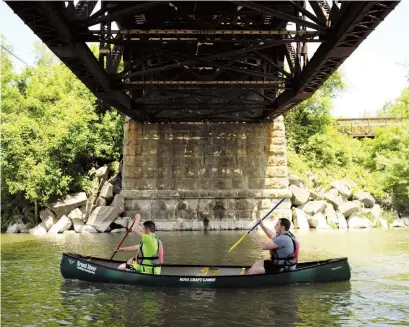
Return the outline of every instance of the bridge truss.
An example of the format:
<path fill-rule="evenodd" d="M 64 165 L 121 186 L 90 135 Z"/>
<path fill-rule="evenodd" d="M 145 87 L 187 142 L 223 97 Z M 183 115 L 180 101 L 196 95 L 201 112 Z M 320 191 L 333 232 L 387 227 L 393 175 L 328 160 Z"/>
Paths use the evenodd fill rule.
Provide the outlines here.
<path fill-rule="evenodd" d="M 41 2 L 7 1 L 8 5 L 100 100 L 114 107 L 135 120 L 146 122 L 162 122 L 231 121 L 254 122 L 272 119 L 284 113 L 314 93 L 322 84 L 397 5 L 400 1 L 333 1 L 331 5 L 324 1 L 217 1 L 213 2 L 199 1 L 151 1 L 119 2 L 115 1 Z M 91 41 L 99 44 L 98 58 L 91 52 L 88 45 Z M 312 43 L 319 46 L 312 57 L 307 52 Z"/>

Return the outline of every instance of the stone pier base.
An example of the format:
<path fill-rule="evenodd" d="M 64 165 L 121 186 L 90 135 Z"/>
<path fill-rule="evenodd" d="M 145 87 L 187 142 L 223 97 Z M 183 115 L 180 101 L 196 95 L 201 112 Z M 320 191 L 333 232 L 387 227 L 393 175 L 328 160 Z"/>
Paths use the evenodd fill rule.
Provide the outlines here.
<path fill-rule="evenodd" d="M 224 230 L 247 229 L 267 212 L 283 197 L 288 198 L 270 217 L 292 218 L 287 168 L 285 131 L 283 120 L 280 116 L 273 123 L 197 123 L 141 124 L 131 120 L 125 124 L 123 179 L 123 191 L 125 198 L 125 216 L 132 216 L 139 212 L 144 220 L 153 219 L 161 230 Z"/>

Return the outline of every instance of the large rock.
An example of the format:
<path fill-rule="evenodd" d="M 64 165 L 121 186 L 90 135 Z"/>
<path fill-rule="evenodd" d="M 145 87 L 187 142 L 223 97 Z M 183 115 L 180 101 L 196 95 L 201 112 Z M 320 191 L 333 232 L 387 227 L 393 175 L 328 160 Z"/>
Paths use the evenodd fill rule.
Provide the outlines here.
<path fill-rule="evenodd" d="M 73 227 L 75 232 L 80 233 L 82 229 L 85 225 L 82 219 L 72 219 Z"/>
<path fill-rule="evenodd" d="M 75 219 L 71 222 L 73 222 L 74 231 L 77 233 L 97 233 L 97 231 L 94 227 L 89 225 L 85 225 L 83 221 L 80 219 Z"/>
<path fill-rule="evenodd" d="M 19 224 L 15 223 L 17 224 L 10 225 L 7 229 L 6 233 L 19 233 L 20 231 Z"/>
<path fill-rule="evenodd" d="M 332 204 L 327 204 L 325 211 L 325 215 L 326 217 L 327 223 L 331 226 L 338 228 L 339 224 L 339 220 L 335 210 Z"/>
<path fill-rule="evenodd" d="M 86 202 L 85 207 L 85 213 L 83 219 L 85 221 L 88 219 L 95 207 L 94 203 L 97 197 L 98 193 L 100 189 L 100 185 L 99 181 L 97 177 L 95 177 L 92 181 L 92 183 L 90 195 Z"/>
<path fill-rule="evenodd" d="M 381 228 L 387 229 L 388 228 L 388 224 L 386 220 L 382 218 L 377 218 L 377 222 Z"/>
<path fill-rule="evenodd" d="M 375 204 L 375 200 L 373 196 L 368 192 L 358 192 L 356 195 L 357 199 L 362 203 L 363 203 L 365 207 L 370 208 L 372 208 Z"/>
<path fill-rule="evenodd" d="M 325 201 L 311 201 L 299 207 L 299 209 L 303 210 L 305 213 L 311 216 L 315 215 L 317 213 L 321 213 L 325 210 L 326 206 L 326 205 Z"/>
<path fill-rule="evenodd" d="M 382 210 L 379 204 L 375 204 L 370 210 L 371 210 L 371 212 L 375 218 L 381 218 L 382 214 Z"/>
<path fill-rule="evenodd" d="M 76 234 L 76 231 L 74 230 L 66 230 L 62 233 L 65 234 Z"/>
<path fill-rule="evenodd" d="M 113 185 L 107 182 L 105 182 L 100 192 L 100 197 L 104 198 L 104 199 L 108 200 L 112 199 L 113 195 Z"/>
<path fill-rule="evenodd" d="M 87 208 L 86 204 L 82 206 L 78 209 L 80 210 L 82 214 L 82 215 L 83 220 L 86 213 L 86 208 Z"/>
<path fill-rule="evenodd" d="M 128 229 L 129 228 L 130 228 L 133 222 L 132 218 L 128 217 L 118 217 L 114 222 L 114 224 L 121 226 Z"/>
<path fill-rule="evenodd" d="M 338 195 L 338 191 L 336 189 L 332 189 L 336 191 L 337 194 L 335 194 L 335 192 L 331 192 L 332 190 L 324 194 L 324 199 L 328 202 L 336 209 L 338 209 L 341 204 L 342 204 L 342 200 L 341 199 Z"/>
<path fill-rule="evenodd" d="M 47 208 L 45 209 L 40 211 L 39 215 L 47 230 L 48 231 L 54 224 L 58 222 L 58 220 L 54 213 L 49 209 Z"/>
<path fill-rule="evenodd" d="M 332 183 L 331 184 L 334 188 L 338 190 L 339 193 L 343 195 L 346 199 L 349 199 L 351 197 L 352 193 L 352 188 L 350 184 L 345 181 L 341 180 L 339 180 Z"/>
<path fill-rule="evenodd" d="M 338 228 L 341 229 L 346 229 L 348 228 L 348 224 L 345 217 L 342 213 L 338 212 L 336 212 L 338 220 Z"/>
<path fill-rule="evenodd" d="M 347 218 L 351 216 L 354 213 L 358 212 L 360 209 L 360 203 L 357 201 L 351 201 L 344 203 L 338 207 L 339 211 Z"/>
<path fill-rule="evenodd" d="M 93 226 L 89 225 L 84 225 L 80 230 L 79 234 L 80 233 L 98 233 L 98 232 Z"/>
<path fill-rule="evenodd" d="M 25 224 L 21 223 L 18 224 L 19 232 L 22 233 L 28 233 L 29 231 L 29 230 Z"/>
<path fill-rule="evenodd" d="M 293 219 L 295 228 L 297 228 L 301 230 L 308 230 L 309 228 L 309 226 L 306 214 L 302 210 L 295 208 L 293 208 Z"/>
<path fill-rule="evenodd" d="M 82 211 L 78 208 L 75 209 L 69 213 L 68 218 L 70 218 L 72 220 L 77 219 L 81 220 L 83 215 Z"/>
<path fill-rule="evenodd" d="M 52 226 L 52 227 L 48 232 L 48 234 L 55 234 L 62 233 L 65 231 L 70 229 L 72 225 L 72 223 L 70 219 L 67 216 L 63 215 L 56 224 Z"/>
<path fill-rule="evenodd" d="M 94 210 L 88 219 L 87 224 L 93 226 L 97 231 L 101 232 L 105 232 L 108 228 L 111 223 L 117 218 L 117 215 L 113 207 L 106 206 L 102 206 L 94 209 Z"/>
<path fill-rule="evenodd" d="M 305 184 L 301 177 L 300 177 L 296 175 L 290 174 L 289 177 L 289 183 L 290 185 L 294 185 L 298 187 L 303 188 Z"/>
<path fill-rule="evenodd" d="M 33 228 L 29 230 L 29 233 L 35 235 L 43 235 L 47 234 L 47 230 L 44 223 L 40 223 L 40 224 Z"/>
<path fill-rule="evenodd" d="M 106 166 L 102 166 L 104 167 L 101 167 L 95 171 L 94 176 L 99 178 L 102 182 L 102 180 L 106 181 L 108 178 L 108 167 Z"/>
<path fill-rule="evenodd" d="M 317 192 L 313 190 L 309 189 L 305 189 L 308 190 L 310 193 L 310 198 L 314 200 L 324 200 L 324 194 L 320 193 L 322 192 Z"/>
<path fill-rule="evenodd" d="M 115 195 L 113 200 L 111 204 L 111 208 L 112 206 L 117 214 L 118 215 L 124 212 L 125 204 L 125 199 L 122 193 Z"/>
<path fill-rule="evenodd" d="M 119 173 L 109 179 L 108 182 L 113 185 L 113 192 L 114 194 L 118 194 L 121 193 L 122 183 L 121 174 Z"/>
<path fill-rule="evenodd" d="M 409 226 L 409 217 L 403 217 L 402 219 L 405 225 L 408 226 Z"/>
<path fill-rule="evenodd" d="M 108 181 L 110 184 L 115 185 L 119 179 L 119 178 L 118 174 L 114 174 Z"/>
<path fill-rule="evenodd" d="M 391 224 L 391 227 L 406 227 L 405 223 L 403 219 L 394 219 Z"/>
<path fill-rule="evenodd" d="M 310 192 L 295 185 L 290 185 L 290 189 L 292 193 L 292 197 L 291 198 L 292 204 L 297 206 L 305 204 L 307 202 L 308 202 L 310 196 Z"/>
<path fill-rule="evenodd" d="M 106 206 L 107 204 L 107 200 L 102 197 L 98 197 L 95 203 L 95 205 L 96 207 L 101 206 Z"/>
<path fill-rule="evenodd" d="M 87 200 L 86 193 L 84 192 L 78 192 L 80 193 L 76 193 L 68 195 L 63 199 L 62 200 L 50 203 L 46 203 L 46 206 L 56 214 L 57 218 L 61 217 L 64 215 L 68 215 L 72 210 L 85 204 Z"/>
<path fill-rule="evenodd" d="M 354 213 L 348 218 L 347 223 L 348 221 L 348 226 L 350 229 L 359 228 L 369 228 L 374 227 L 374 224 L 367 218 L 361 216 L 356 213 Z"/>
<path fill-rule="evenodd" d="M 319 212 L 312 217 L 309 218 L 308 221 L 310 228 L 321 229 L 331 229 L 331 228 L 327 223 L 325 217 L 322 213 Z"/>
<path fill-rule="evenodd" d="M 337 196 L 339 195 L 339 191 L 335 188 L 330 189 L 328 192 L 325 193 L 333 196 Z"/>
<path fill-rule="evenodd" d="M 117 228 L 119 229 L 114 229 L 110 232 L 113 233 L 122 233 L 127 231 L 127 229 L 125 228 Z"/>

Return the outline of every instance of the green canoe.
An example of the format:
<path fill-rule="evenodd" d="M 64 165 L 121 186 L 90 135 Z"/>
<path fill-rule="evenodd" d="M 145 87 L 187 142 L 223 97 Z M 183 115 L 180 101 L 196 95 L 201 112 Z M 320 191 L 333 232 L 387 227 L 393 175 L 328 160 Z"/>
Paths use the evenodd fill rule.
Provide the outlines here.
<path fill-rule="evenodd" d="M 351 276 L 350 268 L 347 258 L 339 258 L 313 262 L 299 263 L 295 271 L 271 274 L 253 275 L 239 275 L 250 266 L 218 266 L 170 264 L 162 265 L 161 275 L 151 275 L 119 270 L 115 269 L 124 262 L 85 256 L 77 254 L 63 253 L 60 268 L 62 276 L 66 279 L 74 279 L 93 282 L 124 284 L 144 286 L 177 287 L 220 288 L 268 287 L 285 284 L 348 281 Z"/>

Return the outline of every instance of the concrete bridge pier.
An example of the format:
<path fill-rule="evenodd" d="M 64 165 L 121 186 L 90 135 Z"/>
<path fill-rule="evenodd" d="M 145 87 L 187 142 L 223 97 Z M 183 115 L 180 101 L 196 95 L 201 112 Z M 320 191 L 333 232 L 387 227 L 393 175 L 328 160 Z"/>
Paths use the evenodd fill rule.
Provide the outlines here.
<path fill-rule="evenodd" d="M 273 207 L 283 197 L 289 198 L 270 216 L 291 218 L 291 209 L 287 167 L 285 129 L 282 115 L 270 123 L 178 123 L 142 124 L 130 119 L 124 126 L 123 187 L 125 198 L 125 214 L 132 217 L 137 213 L 141 213 L 143 220 L 151 219 L 157 222 L 160 230 L 215 230 L 246 229 Z M 272 218 L 270 224 L 274 223 Z"/>

